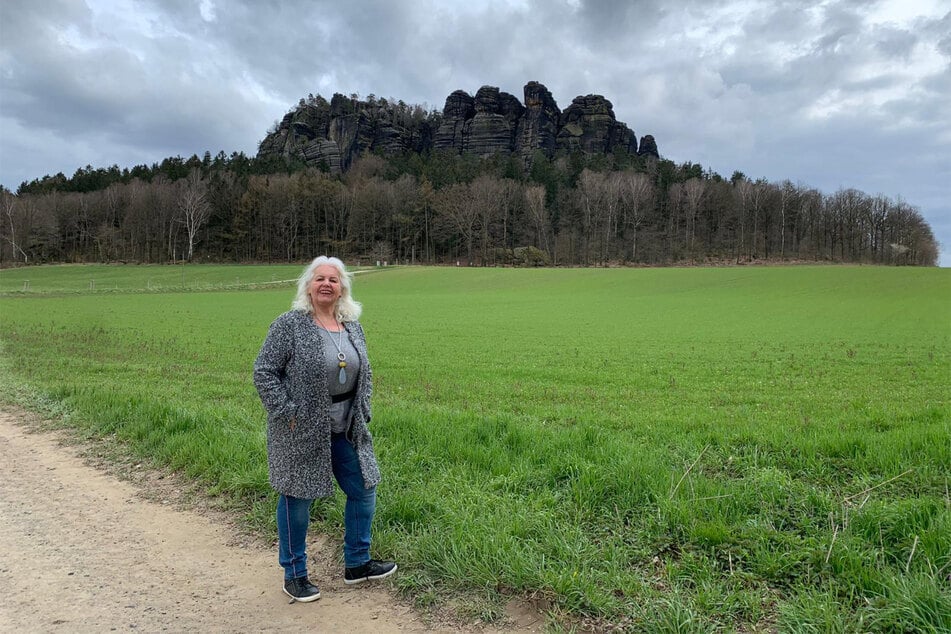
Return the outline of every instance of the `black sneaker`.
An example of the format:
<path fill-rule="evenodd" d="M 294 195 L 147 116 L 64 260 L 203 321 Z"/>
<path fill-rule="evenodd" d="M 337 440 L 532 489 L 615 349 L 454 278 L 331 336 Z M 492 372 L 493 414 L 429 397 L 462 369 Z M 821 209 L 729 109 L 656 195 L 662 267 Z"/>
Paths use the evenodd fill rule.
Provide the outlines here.
<path fill-rule="evenodd" d="M 346 568 L 345 573 L 344 580 L 346 584 L 356 584 L 371 580 L 381 579 L 387 577 L 392 574 L 397 570 L 397 563 L 389 561 L 371 560 L 360 566 L 352 568 Z"/>
<path fill-rule="evenodd" d="M 310 582 L 307 577 L 300 577 L 295 579 L 285 580 L 283 587 L 283 592 L 296 601 L 303 602 L 308 602 L 316 600 L 320 598 L 320 592 L 318 587 Z"/>

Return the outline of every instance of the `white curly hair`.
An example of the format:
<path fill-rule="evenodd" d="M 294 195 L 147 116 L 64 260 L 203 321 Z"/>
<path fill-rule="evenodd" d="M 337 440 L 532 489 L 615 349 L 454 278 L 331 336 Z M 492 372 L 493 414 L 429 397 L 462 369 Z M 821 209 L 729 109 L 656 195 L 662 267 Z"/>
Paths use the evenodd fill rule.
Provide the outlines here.
<path fill-rule="evenodd" d="M 362 305 L 353 299 L 351 291 L 353 274 L 347 270 L 343 262 L 339 258 L 322 255 L 314 259 L 304 270 L 298 280 L 296 295 L 292 303 L 291 309 L 313 314 L 313 308 L 309 292 L 309 287 L 317 268 L 323 265 L 330 265 L 336 268 L 339 272 L 341 288 L 341 296 L 337 301 L 335 307 L 335 315 L 338 321 L 345 322 L 357 321 L 362 311 Z"/>

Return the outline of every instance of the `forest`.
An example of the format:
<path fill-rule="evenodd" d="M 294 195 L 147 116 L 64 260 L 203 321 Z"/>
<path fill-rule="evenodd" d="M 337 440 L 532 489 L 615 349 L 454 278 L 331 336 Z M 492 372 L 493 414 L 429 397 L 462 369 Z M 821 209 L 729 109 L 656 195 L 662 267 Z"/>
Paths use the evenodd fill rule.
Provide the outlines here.
<path fill-rule="evenodd" d="M 500 154 L 484 158 L 447 151 L 393 155 L 366 152 L 342 175 L 281 157 L 255 158 L 239 153 L 169 158 L 149 166 L 78 169 L 71 178 L 61 173 L 22 183 L 16 192 L 0 190 L 0 266 L 49 263 L 296 262 L 322 254 L 336 255 L 355 264 L 444 264 L 478 266 L 598 266 L 814 262 L 936 266 L 939 245 L 919 209 L 906 201 L 846 188 L 828 194 L 802 183 L 755 180 L 736 170 L 728 179 L 697 164 L 616 152 L 605 155 L 566 153 L 550 158 L 538 151 L 528 160 Z"/>

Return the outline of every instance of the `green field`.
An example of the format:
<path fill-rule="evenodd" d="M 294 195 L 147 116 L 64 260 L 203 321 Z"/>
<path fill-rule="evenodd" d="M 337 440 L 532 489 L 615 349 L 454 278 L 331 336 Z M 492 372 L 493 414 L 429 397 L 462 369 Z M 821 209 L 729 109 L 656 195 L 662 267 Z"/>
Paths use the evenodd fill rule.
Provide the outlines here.
<path fill-rule="evenodd" d="M 740 267 L 704 269 L 390 269 L 356 277 L 355 296 L 365 304 L 364 323 L 375 371 L 373 430 L 383 472 L 375 531 L 375 554 L 400 560 L 397 585 L 424 607 L 454 600 L 476 616 L 496 618 L 508 596 L 528 594 L 549 602 L 554 629 L 582 620 L 622 625 L 628 631 L 949 632 L 951 623 L 951 270 L 874 267 Z M 0 329 L 5 399 L 66 412 L 73 425 L 128 441 L 133 450 L 206 482 L 212 495 L 241 499 L 259 530 L 273 531 L 264 449 L 264 415 L 249 377 L 253 361 L 270 321 L 289 306 L 293 286 L 188 292 L 156 290 L 159 269 L 181 277 L 181 267 L 103 267 L 119 294 L 71 288 L 88 267 L 42 267 L 0 272 Z M 300 267 L 188 267 L 184 275 L 205 275 L 210 287 L 230 288 L 232 277 L 263 284 L 297 277 Z M 315 506 L 314 520 L 332 536 L 342 532 L 342 499 Z"/>
<path fill-rule="evenodd" d="M 0 270 L 0 296 L 14 296 L 56 293 L 153 292 L 197 290 L 239 289 L 251 286 L 274 285 L 296 279 L 303 268 L 299 265 L 115 265 L 54 265 L 15 268 Z"/>

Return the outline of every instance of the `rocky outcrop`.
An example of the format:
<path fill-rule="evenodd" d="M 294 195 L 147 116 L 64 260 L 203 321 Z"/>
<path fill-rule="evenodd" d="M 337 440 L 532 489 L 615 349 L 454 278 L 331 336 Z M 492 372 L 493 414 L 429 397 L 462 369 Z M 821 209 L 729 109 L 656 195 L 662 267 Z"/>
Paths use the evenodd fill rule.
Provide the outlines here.
<path fill-rule="evenodd" d="M 652 156 L 659 159 L 659 155 L 656 143 L 652 135 L 646 135 L 641 137 L 641 140 L 638 151 L 638 155 L 644 156 L 645 155 Z"/>
<path fill-rule="evenodd" d="M 562 114 L 560 121 L 560 130 L 556 139 L 558 148 L 570 152 L 579 150 L 588 154 L 608 153 L 621 149 L 631 153 L 636 153 L 637 147 L 636 138 L 626 125 L 616 120 L 611 102 L 599 95 L 578 96 Z"/>
<path fill-rule="evenodd" d="M 474 97 L 458 89 L 447 97 L 442 113 L 430 112 L 399 102 L 395 104 L 371 96 L 365 101 L 335 93 L 330 102 L 319 96 L 301 100 L 297 108 L 287 114 L 259 145 L 258 157 L 281 156 L 321 167 L 335 173 L 346 171 L 355 159 L 365 152 L 377 152 L 387 155 L 435 150 L 470 153 L 482 157 L 511 154 L 519 155 L 528 165 L 538 151 L 551 158 L 561 153 L 609 154 L 616 151 L 659 157 L 653 136 L 645 135 L 638 146 L 636 135 L 622 122 L 617 121 L 610 101 L 599 95 L 579 96 L 562 112 L 545 85 L 533 81 L 524 86 L 524 105 L 516 97 L 493 86 L 482 86 Z"/>
<path fill-rule="evenodd" d="M 301 153 L 305 162 L 311 165 L 321 166 L 333 173 L 340 173 L 343 169 L 340 149 L 335 141 L 328 139 L 317 139 L 301 147 Z"/>
<path fill-rule="evenodd" d="M 484 86 L 477 92 L 474 101 L 475 115 L 463 125 L 463 151 L 484 157 L 499 153 L 512 153 L 515 148 L 515 135 L 520 117 L 525 108 L 513 95 L 499 91 L 498 87 Z"/>
<path fill-rule="evenodd" d="M 551 94 L 545 86 L 532 80 L 524 88 L 524 97 L 525 111 L 519 122 L 517 133 L 517 147 L 524 160 L 530 160 L 536 150 L 540 150 L 547 156 L 553 156 L 556 150 L 556 140 L 558 133 L 561 113 Z"/>
<path fill-rule="evenodd" d="M 461 90 L 456 90 L 447 97 L 443 112 L 443 119 L 433 139 L 433 148 L 437 150 L 453 149 L 459 152 L 463 151 L 464 145 L 464 131 L 465 125 L 475 114 L 474 99 L 467 93 Z"/>

